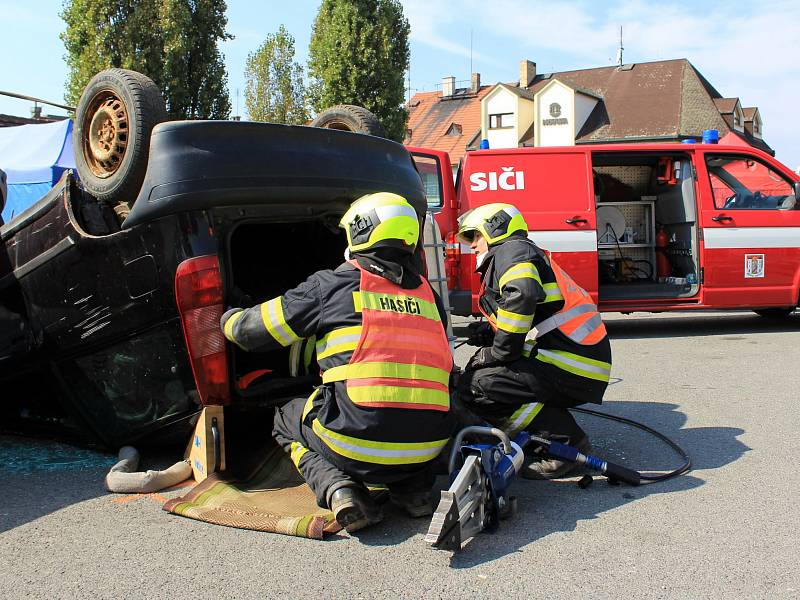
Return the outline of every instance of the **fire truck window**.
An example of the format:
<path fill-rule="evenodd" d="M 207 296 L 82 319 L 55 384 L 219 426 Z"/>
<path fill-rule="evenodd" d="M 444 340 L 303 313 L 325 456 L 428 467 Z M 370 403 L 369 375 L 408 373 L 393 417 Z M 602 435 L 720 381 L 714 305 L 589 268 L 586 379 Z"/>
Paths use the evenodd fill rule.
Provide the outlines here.
<path fill-rule="evenodd" d="M 414 154 L 413 158 L 423 183 L 427 199 L 427 204 L 429 208 L 437 208 L 442 206 L 442 199 L 439 161 L 436 157 Z"/>
<path fill-rule="evenodd" d="M 767 165 L 750 157 L 732 156 L 707 156 L 707 164 L 714 201 L 715 208 L 727 210 L 775 210 L 798 209 L 797 200 L 794 195 L 793 185 Z"/>

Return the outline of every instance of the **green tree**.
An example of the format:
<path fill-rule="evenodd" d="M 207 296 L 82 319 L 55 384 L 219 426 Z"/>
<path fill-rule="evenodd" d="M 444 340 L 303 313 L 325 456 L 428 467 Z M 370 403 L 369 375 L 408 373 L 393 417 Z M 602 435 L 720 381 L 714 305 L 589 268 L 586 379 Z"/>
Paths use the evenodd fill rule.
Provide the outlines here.
<path fill-rule="evenodd" d="M 65 99 L 75 105 L 89 79 L 100 70 L 115 67 L 131 69 L 141 72 L 153 79 L 164 94 L 170 118 L 227 118 L 230 112 L 230 102 L 227 91 L 227 77 L 218 43 L 231 38 L 225 31 L 227 20 L 225 16 L 226 4 L 224 0 L 66 0 L 61 14 L 67 29 L 60 35 L 67 52 L 65 58 L 69 69 Z"/>
<path fill-rule="evenodd" d="M 295 50 L 295 41 L 282 24 L 276 33 L 268 35 L 263 43 L 256 51 L 248 54 L 245 72 L 246 83 L 245 94 L 245 103 L 251 120 L 291 124 L 303 124 L 309 119 L 305 103 L 306 94 L 302 66 L 294 62 Z"/>
<path fill-rule="evenodd" d="M 408 116 L 404 104 L 404 75 L 409 63 L 409 47 L 408 43 L 409 25 L 398 0 L 323 0 L 314 24 L 309 51 L 310 99 L 313 110 L 318 111 L 339 103 L 360 105 L 376 114 L 393 140 L 403 141 Z"/>

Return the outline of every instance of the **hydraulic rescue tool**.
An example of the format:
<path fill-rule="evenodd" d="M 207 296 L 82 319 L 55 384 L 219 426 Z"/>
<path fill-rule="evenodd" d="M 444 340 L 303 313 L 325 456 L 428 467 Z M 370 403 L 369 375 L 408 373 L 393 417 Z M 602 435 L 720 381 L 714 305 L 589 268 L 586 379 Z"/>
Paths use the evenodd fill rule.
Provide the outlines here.
<path fill-rule="evenodd" d="M 491 427 L 470 426 L 461 430 L 454 440 L 449 462 L 451 486 L 441 492 L 441 499 L 432 519 L 425 541 L 439 549 L 456 551 L 461 549 L 463 543 L 480 532 L 497 530 L 499 520 L 512 516 L 516 511 L 516 498 L 507 495 L 509 486 L 523 465 L 524 455 L 523 448 L 531 443 L 541 447 L 549 456 L 576 464 L 605 475 L 611 483 L 623 482 L 632 485 L 640 485 L 642 477 L 638 472 L 606 461 L 596 456 L 583 454 L 573 447 L 521 432 L 512 441 L 503 430 Z M 494 445 L 482 443 L 461 445 L 467 435 L 490 436 L 498 438 L 501 443 Z M 461 459 L 461 466 L 456 471 L 459 455 Z"/>

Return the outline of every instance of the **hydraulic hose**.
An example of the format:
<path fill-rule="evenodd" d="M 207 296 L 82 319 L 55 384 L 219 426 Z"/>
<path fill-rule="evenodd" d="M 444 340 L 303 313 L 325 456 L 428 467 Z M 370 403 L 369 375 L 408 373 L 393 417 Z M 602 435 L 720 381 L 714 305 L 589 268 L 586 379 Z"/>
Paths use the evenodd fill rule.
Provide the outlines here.
<path fill-rule="evenodd" d="M 675 469 L 666 473 L 652 474 L 648 474 L 638 473 L 642 483 L 652 483 L 658 481 L 663 481 L 685 473 L 690 470 L 692 465 L 691 460 L 687 453 L 675 442 L 663 434 L 655 430 L 648 426 L 633 420 L 618 416 L 583 408 L 570 408 L 571 411 L 590 415 L 596 417 L 619 422 L 636 428 L 646 432 L 654 436 L 662 441 L 672 448 L 684 461 L 682 465 Z"/>
<path fill-rule="evenodd" d="M 617 472 L 608 473 L 613 477 L 618 476 L 616 478 L 636 485 L 666 480 L 688 472 L 692 466 L 691 460 L 687 453 L 675 442 L 667 436 L 648 426 L 627 418 L 588 409 L 575 407 L 568 410 L 608 420 L 614 421 L 628 425 L 650 434 L 667 444 L 684 461 L 679 467 L 666 473 L 647 474 L 627 469 L 619 465 L 609 464 L 610 469 Z M 454 346 L 458 348 L 466 344 L 468 340 L 464 340 Z M 632 483 L 638 477 L 638 482 Z"/>

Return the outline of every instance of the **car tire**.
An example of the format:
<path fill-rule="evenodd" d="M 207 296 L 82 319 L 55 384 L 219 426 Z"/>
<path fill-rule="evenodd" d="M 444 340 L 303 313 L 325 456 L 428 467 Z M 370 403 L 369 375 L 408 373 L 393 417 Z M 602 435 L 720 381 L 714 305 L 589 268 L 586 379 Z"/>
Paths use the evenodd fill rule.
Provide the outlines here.
<path fill-rule="evenodd" d="M 334 106 L 323 111 L 312 121 L 311 126 L 316 127 L 334 129 L 372 135 L 378 137 L 386 138 L 387 134 L 379 119 L 371 112 L 363 107 L 343 104 Z"/>
<path fill-rule="evenodd" d="M 73 152 L 78 175 L 85 191 L 101 201 L 133 203 L 141 187 L 146 171 L 152 128 L 167 118 L 166 106 L 160 90 L 150 78 L 134 71 L 122 69 L 109 69 L 99 73 L 92 78 L 82 93 L 77 109 L 73 131 Z"/>
<path fill-rule="evenodd" d="M 783 319 L 788 317 L 794 312 L 795 308 L 791 307 L 784 308 L 773 308 L 759 309 L 752 311 L 760 316 L 771 319 Z"/>

